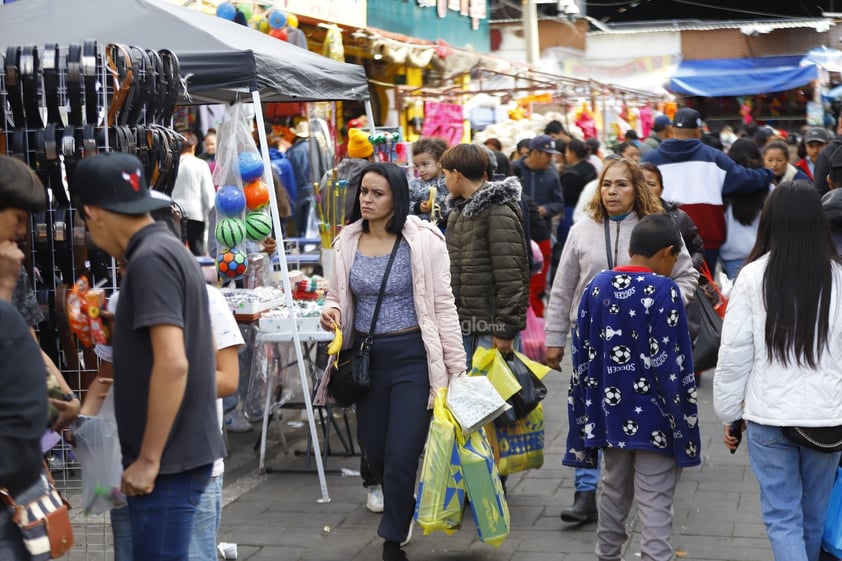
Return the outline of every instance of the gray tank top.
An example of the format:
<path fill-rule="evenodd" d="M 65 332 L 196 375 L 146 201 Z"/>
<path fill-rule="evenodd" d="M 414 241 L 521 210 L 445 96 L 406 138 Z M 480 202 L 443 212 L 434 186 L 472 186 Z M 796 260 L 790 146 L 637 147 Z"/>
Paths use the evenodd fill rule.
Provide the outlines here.
<path fill-rule="evenodd" d="M 410 249 L 406 240 L 401 240 L 387 283 L 376 326 L 375 333 L 380 334 L 403 330 L 417 326 L 418 322 L 414 302 L 410 255 Z M 350 272 L 349 283 L 354 299 L 354 330 L 364 333 L 369 332 L 376 303 L 383 277 L 390 255 L 376 256 L 366 256 L 357 251 Z"/>

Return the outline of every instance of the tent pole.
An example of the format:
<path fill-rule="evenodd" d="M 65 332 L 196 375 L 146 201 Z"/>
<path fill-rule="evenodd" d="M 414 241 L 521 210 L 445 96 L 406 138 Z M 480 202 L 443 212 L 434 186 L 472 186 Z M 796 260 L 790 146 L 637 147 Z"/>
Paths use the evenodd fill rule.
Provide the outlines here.
<path fill-rule="evenodd" d="M 365 112 L 368 119 L 370 133 L 373 134 L 376 132 L 375 125 L 373 110 L 371 104 L 371 100 L 367 99 L 364 104 L 365 108 Z"/>
<path fill-rule="evenodd" d="M 292 289 L 288 271 L 288 266 L 284 249 L 284 235 L 281 226 L 268 149 L 268 144 L 262 110 L 260 94 L 258 90 L 253 90 L 252 96 L 261 148 L 261 153 L 264 163 L 264 180 L 269 187 L 270 203 L 270 211 L 276 238 L 282 276 L 286 306 L 290 309 L 293 322 L 293 340 L 299 372 L 301 386 L 303 391 L 314 455 L 317 467 L 322 496 L 317 502 L 324 503 L 330 502 L 320 447 L 318 431 L 316 427 L 312 402 L 309 378 L 306 371 L 301 342 L 292 295 Z M 263 439 L 266 431 L 264 426 Z"/>

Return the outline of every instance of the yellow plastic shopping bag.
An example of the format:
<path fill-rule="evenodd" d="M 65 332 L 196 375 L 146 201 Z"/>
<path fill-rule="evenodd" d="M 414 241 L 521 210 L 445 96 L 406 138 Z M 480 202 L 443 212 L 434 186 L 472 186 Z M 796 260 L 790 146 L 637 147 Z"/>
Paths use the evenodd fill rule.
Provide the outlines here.
<path fill-rule="evenodd" d="M 486 376 L 501 396 L 503 400 L 507 400 L 513 395 L 521 390 L 521 386 L 512 372 L 506 363 L 504 358 L 496 348 L 486 349 L 478 346 L 472 358 L 472 368 L 469 374 L 470 376 L 482 375 Z"/>
<path fill-rule="evenodd" d="M 457 427 L 452 417 L 446 408 L 446 387 L 438 391 L 435 399 L 433 417 L 430 425 L 417 493 L 415 518 L 425 535 L 438 530 L 451 534 L 457 530 L 461 525 L 465 493 L 465 487 L 456 435 Z"/>
<path fill-rule="evenodd" d="M 498 547 L 510 533 L 510 518 L 508 506 L 496 466 L 492 450 L 486 437 L 484 429 L 480 429 L 467 437 L 463 444 L 458 443 L 459 452 L 466 489 L 480 540 L 493 546 Z"/>
<path fill-rule="evenodd" d="M 493 423 L 486 425 L 485 429 L 496 460 L 499 475 L 507 475 L 518 472 L 542 467 L 544 458 L 544 415 L 542 403 L 537 408 L 528 414 L 526 418 L 501 426 L 497 426 Z"/>

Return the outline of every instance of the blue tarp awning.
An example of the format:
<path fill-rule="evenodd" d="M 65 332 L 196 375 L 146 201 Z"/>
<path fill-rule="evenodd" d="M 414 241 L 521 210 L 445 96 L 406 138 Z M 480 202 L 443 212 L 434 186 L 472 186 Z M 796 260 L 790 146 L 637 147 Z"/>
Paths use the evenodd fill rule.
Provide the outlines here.
<path fill-rule="evenodd" d="M 819 76 L 816 65 L 800 66 L 803 55 L 755 58 L 721 59 L 682 61 L 670 82 L 669 90 L 674 93 L 709 97 L 747 95 L 777 92 L 804 86 Z"/>

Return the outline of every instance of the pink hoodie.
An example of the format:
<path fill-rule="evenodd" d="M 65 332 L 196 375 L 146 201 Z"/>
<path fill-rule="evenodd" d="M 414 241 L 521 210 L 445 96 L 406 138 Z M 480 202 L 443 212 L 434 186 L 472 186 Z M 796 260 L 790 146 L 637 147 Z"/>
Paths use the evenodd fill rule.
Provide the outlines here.
<path fill-rule="evenodd" d="M 421 334 L 427 352 L 430 386 L 428 409 L 432 407 L 437 390 L 448 385 L 450 377 L 466 371 L 466 360 L 455 302 L 451 288 L 450 263 L 443 234 L 434 226 L 414 216 L 408 216 L 402 234 L 409 244 L 414 287 L 413 296 Z M 329 289 L 324 308 L 336 308 L 340 310 L 343 328 L 343 340 L 347 349 L 353 339 L 353 300 L 348 281 L 350 272 L 362 232 L 362 220 L 344 227 L 334 242 L 334 263 L 333 272 L 329 279 Z M 323 405 L 327 399 L 327 388 L 333 364 L 332 356 L 317 391 L 314 404 Z"/>

